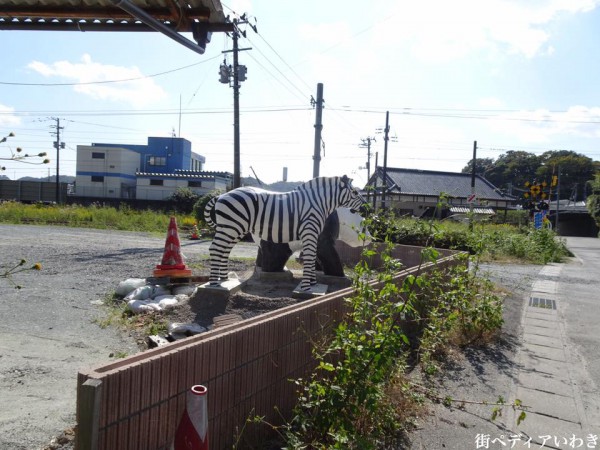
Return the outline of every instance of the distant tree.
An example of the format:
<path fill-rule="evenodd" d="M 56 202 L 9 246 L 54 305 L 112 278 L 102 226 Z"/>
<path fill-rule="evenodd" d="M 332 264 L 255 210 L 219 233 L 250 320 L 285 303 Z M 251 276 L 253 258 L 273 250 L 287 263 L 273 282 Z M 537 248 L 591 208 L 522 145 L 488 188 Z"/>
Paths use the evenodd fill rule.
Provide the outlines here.
<path fill-rule="evenodd" d="M 494 158 L 476 158 L 476 175 L 478 175 L 486 177 L 486 173 L 494 164 Z M 469 160 L 466 166 L 462 169 L 462 173 L 472 173 L 473 160 Z"/>
<path fill-rule="evenodd" d="M 526 182 L 532 182 L 536 176 L 536 171 L 540 164 L 539 157 L 534 154 L 522 151 L 508 151 L 497 159 L 485 172 L 485 177 L 493 184 L 498 187 L 504 187 L 509 183 L 518 189 L 524 187 Z"/>
<path fill-rule="evenodd" d="M 521 151 L 508 151 L 494 160 L 490 158 L 476 159 L 476 173 L 482 175 L 495 186 L 503 188 L 510 184 L 513 188 L 513 193 L 518 196 L 528 190 L 526 184 L 546 183 L 551 185 L 553 176 L 557 175 L 560 166 L 560 180 L 561 198 L 570 198 L 573 192 L 577 193 L 577 198 L 582 199 L 587 192 L 585 190 L 588 182 L 600 168 L 600 162 L 594 161 L 590 158 L 572 151 L 564 150 L 546 152 L 538 156 L 532 153 Z M 463 173 L 471 173 L 472 162 L 471 161 L 462 169 Z"/>
<path fill-rule="evenodd" d="M 570 198 L 574 193 L 576 198 L 581 199 L 587 194 L 588 181 L 594 178 L 595 168 L 594 161 L 590 158 L 572 151 L 562 150 L 558 151 L 548 151 L 539 156 L 541 164 L 536 171 L 536 177 L 540 180 L 546 180 L 550 181 L 553 175 L 557 175 L 560 167 L 560 198 Z"/>
<path fill-rule="evenodd" d="M 597 226 L 600 228 L 600 172 L 595 174 L 594 179 L 588 182 L 588 186 L 590 187 L 591 191 L 591 195 L 589 195 L 587 199 L 586 206 L 590 214 L 595 221 Z"/>

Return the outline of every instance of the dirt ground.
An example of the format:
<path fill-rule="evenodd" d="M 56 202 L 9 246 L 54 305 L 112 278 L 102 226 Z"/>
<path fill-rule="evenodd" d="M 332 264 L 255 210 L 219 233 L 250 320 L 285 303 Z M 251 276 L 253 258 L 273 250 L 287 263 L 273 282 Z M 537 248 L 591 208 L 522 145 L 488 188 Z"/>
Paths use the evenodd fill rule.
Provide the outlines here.
<path fill-rule="evenodd" d="M 230 269 L 235 272 L 242 283 L 241 289 L 230 296 L 224 308 L 219 304 L 206 306 L 200 301 L 195 301 L 192 294 L 191 299 L 179 303 L 175 308 L 167 310 L 159 314 L 159 317 L 171 323 L 196 323 L 208 329 L 212 328 L 220 316 L 229 315 L 237 315 L 243 320 L 304 301 L 308 299 L 294 296 L 293 292 L 301 281 L 301 270 L 292 270 L 277 277 L 276 281 L 262 279 L 255 270 L 254 262 L 250 260 L 231 260 Z M 352 281 L 348 278 L 318 276 L 318 283 L 327 284 L 327 293 L 331 293 L 350 286 Z M 146 339 L 142 345 L 142 348 L 149 343 Z"/>

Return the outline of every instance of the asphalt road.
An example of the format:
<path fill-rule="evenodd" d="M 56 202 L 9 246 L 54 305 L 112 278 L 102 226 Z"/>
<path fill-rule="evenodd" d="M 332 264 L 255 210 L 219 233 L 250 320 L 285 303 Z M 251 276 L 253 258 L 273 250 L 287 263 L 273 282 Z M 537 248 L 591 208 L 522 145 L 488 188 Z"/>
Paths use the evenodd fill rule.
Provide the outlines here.
<path fill-rule="evenodd" d="M 566 336 L 572 351 L 572 357 L 578 364 L 575 373 L 576 381 L 579 387 L 587 418 L 588 425 L 597 433 L 600 426 L 600 274 L 600 239 L 579 237 L 566 237 L 568 247 L 575 255 L 568 264 L 563 265 L 558 282 L 558 311 L 564 320 Z"/>

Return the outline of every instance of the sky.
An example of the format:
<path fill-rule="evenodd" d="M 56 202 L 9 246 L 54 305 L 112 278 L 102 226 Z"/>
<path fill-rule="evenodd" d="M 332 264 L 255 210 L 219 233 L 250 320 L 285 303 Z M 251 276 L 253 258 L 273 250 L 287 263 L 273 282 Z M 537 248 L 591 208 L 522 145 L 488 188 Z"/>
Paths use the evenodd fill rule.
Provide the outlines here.
<path fill-rule="evenodd" d="M 240 85 L 241 177 L 257 175 L 265 184 L 282 180 L 285 167 L 288 181 L 304 181 L 312 179 L 316 113 L 310 102 L 321 82 L 324 87 L 323 127 L 319 176 L 349 175 L 360 187 L 367 182 L 367 149 L 359 144 L 371 137 L 371 170 L 385 161 L 383 127 L 389 110 L 388 167 L 460 172 L 471 159 L 475 140 L 478 158 L 496 158 L 510 149 L 540 154 L 549 150 L 571 150 L 600 161 L 600 34 L 600 0 L 418 0 L 378 0 L 366 2 L 306 0 L 302 2 L 231 0 L 222 3 L 226 16 L 247 14 L 258 33 L 246 26 L 246 38 L 241 37 L 239 62 L 247 67 L 247 80 Z M 61 127 L 60 175 L 76 175 L 76 146 L 98 143 L 146 144 L 149 136 L 179 136 L 192 142 L 192 150 L 206 158 L 205 170 L 233 172 L 233 88 L 219 82 L 219 64 L 232 64 L 232 41 L 225 33 L 215 33 L 202 56 L 160 33 L 0 31 L 2 58 L 0 66 L 0 138 L 14 132 L 0 147 L 0 157 L 7 157 L 19 147 L 31 155 L 46 151 L 51 162 L 45 166 L 0 160 L 9 179 L 56 175 L 55 127 L 58 119 Z"/>

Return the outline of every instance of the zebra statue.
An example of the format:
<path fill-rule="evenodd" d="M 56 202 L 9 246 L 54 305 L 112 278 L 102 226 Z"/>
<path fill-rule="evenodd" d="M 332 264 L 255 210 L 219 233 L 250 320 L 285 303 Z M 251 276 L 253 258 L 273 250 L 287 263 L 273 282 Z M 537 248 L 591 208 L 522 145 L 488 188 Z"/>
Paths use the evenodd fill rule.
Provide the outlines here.
<path fill-rule="evenodd" d="M 262 239 L 270 242 L 283 243 L 300 240 L 302 244 L 303 258 L 303 275 L 299 290 L 308 291 L 316 282 L 315 266 L 317 251 L 317 240 L 324 226 L 326 218 L 338 207 L 346 207 L 357 212 L 366 202 L 362 197 L 351 185 L 351 180 L 345 175 L 341 177 L 318 177 L 299 186 L 293 191 L 282 193 L 273 192 L 253 187 L 243 187 L 235 189 L 210 200 L 205 207 L 204 216 L 207 224 L 217 230 L 209 248 L 210 262 L 209 284 L 215 286 L 226 279 L 229 255 L 234 245 L 248 233 L 252 234 L 257 243 Z"/>

